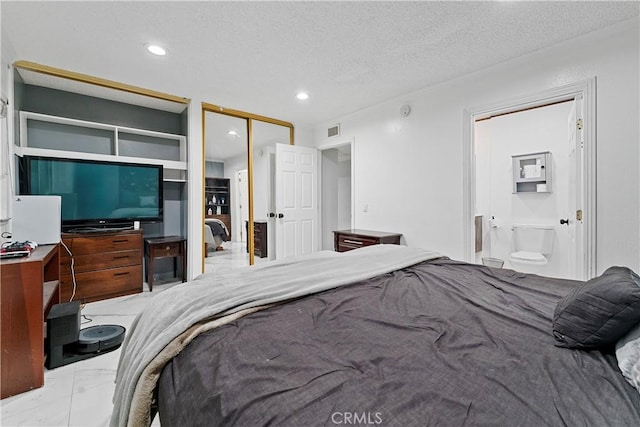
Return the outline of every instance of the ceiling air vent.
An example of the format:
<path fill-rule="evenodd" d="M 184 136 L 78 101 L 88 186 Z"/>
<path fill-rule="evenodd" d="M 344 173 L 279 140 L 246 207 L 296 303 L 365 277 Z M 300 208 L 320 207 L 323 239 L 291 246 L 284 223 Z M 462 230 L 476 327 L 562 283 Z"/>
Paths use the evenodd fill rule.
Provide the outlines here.
<path fill-rule="evenodd" d="M 337 124 L 329 128 L 328 129 L 328 133 L 327 131 L 328 137 L 332 137 L 339 136 L 340 132 L 340 126 L 341 125 Z"/>

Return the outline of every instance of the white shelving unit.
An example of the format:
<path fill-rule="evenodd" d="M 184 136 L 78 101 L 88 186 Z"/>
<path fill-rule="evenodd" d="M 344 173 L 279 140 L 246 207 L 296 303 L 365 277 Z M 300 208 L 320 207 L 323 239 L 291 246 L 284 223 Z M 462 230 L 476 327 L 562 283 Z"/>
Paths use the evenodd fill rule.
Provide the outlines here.
<path fill-rule="evenodd" d="M 552 193 L 551 166 L 551 153 L 548 151 L 512 156 L 513 184 L 513 194 L 530 193 Z"/>
<path fill-rule="evenodd" d="M 186 136 L 80 120 L 24 111 L 20 111 L 20 146 L 15 149 L 17 155 L 25 155 L 125 162 L 132 163 L 161 164 L 164 168 L 164 181 L 186 182 L 187 158 Z M 52 144 L 47 141 L 57 141 Z"/>

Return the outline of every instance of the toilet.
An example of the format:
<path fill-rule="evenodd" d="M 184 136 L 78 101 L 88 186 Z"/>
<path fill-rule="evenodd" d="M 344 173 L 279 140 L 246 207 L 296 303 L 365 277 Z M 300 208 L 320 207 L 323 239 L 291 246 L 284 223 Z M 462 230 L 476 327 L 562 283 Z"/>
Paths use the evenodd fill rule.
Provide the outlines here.
<path fill-rule="evenodd" d="M 548 262 L 546 257 L 552 253 L 555 230 L 553 225 L 514 224 L 513 227 L 514 252 L 510 254 L 509 260 L 514 270 L 525 273 L 539 273 L 543 271 Z"/>

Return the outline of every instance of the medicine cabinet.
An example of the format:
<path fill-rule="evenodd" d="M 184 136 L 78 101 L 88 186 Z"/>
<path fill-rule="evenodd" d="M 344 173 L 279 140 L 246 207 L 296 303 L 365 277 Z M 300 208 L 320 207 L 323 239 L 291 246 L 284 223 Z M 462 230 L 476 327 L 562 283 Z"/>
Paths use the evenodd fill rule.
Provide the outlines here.
<path fill-rule="evenodd" d="M 551 168 L 551 154 L 549 151 L 512 156 L 513 182 L 513 193 L 549 193 L 552 191 Z"/>

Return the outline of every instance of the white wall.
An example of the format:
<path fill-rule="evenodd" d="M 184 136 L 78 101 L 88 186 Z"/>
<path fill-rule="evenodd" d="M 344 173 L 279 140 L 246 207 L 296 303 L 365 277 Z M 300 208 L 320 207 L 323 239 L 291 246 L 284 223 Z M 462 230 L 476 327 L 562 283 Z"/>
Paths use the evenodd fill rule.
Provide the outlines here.
<path fill-rule="evenodd" d="M 569 254 L 570 241 L 567 227 L 559 225 L 559 219 L 568 216 L 569 170 L 568 118 L 572 103 L 567 102 L 550 106 L 496 117 L 476 123 L 476 152 L 481 155 L 476 164 L 476 214 L 484 214 L 484 242 L 488 243 L 483 255 L 505 260 L 505 268 L 513 268 L 508 261 L 509 255 L 514 251 L 512 225 L 517 223 L 551 225 L 556 229 L 553 252 L 546 256 L 549 262 L 540 273 L 548 276 L 568 278 Z M 546 166 L 547 172 L 551 174 L 550 193 L 513 193 L 512 155 L 551 151 L 551 164 Z M 499 228 L 490 228 L 487 220 L 493 216 Z"/>
<path fill-rule="evenodd" d="M 637 19 L 575 39 L 457 79 L 376 105 L 349 116 L 335 118 L 316 128 L 315 144 L 322 144 L 327 127 L 340 122 L 342 135 L 353 137 L 359 143 L 355 155 L 355 227 L 403 233 L 407 245 L 431 248 L 456 259 L 464 259 L 463 224 L 463 113 L 465 109 L 495 103 L 582 81 L 597 75 L 597 273 L 614 264 L 623 264 L 640 271 L 640 219 L 639 134 L 639 30 Z M 399 108 L 404 103 L 410 104 L 413 112 L 406 118 L 400 117 Z M 368 212 L 363 212 L 363 204 L 368 204 Z"/>
<path fill-rule="evenodd" d="M 13 165 L 12 161 L 13 157 L 13 145 L 8 142 L 13 140 L 13 132 L 8 125 L 12 118 L 12 107 L 10 104 L 7 109 L 7 118 L 0 118 L 0 234 L 10 230 L 10 225 L 8 220 L 11 215 L 11 207 L 12 181 L 14 177 Z M 12 80 L 9 66 L 15 59 L 15 52 L 8 39 L 4 33 L 4 29 L 0 29 L 0 44 L 1 48 L 0 63 L 0 97 L 4 100 L 9 99 L 12 91 L 10 90 Z M 6 239 L 0 239 L 1 242 Z"/>

